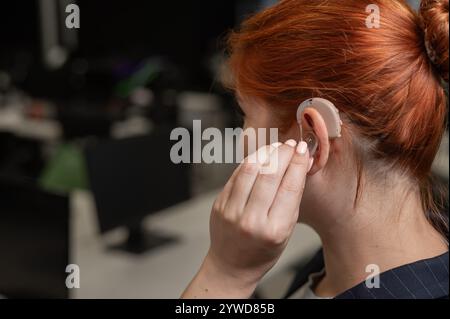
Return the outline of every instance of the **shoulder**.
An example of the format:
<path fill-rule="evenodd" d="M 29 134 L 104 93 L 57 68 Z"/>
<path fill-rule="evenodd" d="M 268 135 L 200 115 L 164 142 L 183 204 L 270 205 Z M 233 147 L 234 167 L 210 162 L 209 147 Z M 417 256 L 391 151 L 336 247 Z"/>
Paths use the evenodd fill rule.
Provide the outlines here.
<path fill-rule="evenodd" d="M 285 293 L 285 298 L 288 298 L 290 296 L 307 282 L 311 274 L 319 272 L 324 269 L 324 263 L 323 250 L 321 249 L 315 253 L 311 260 L 304 265 L 297 268 L 295 276 L 286 294 Z"/>
<path fill-rule="evenodd" d="M 379 282 L 375 284 L 373 288 L 368 288 L 365 282 L 359 284 L 336 297 L 336 299 L 447 299 L 449 294 L 449 256 L 448 252 L 439 256 L 433 258 L 421 260 L 389 270 L 380 274 L 379 278 Z"/>
<path fill-rule="evenodd" d="M 380 274 L 379 279 L 379 283 L 370 288 L 363 282 L 339 295 L 335 299 L 448 299 L 449 293 L 449 252 L 433 258 L 421 260 L 389 270 Z M 286 294 L 285 298 L 290 296 L 306 283 L 310 274 L 320 271 L 324 266 L 323 251 L 319 250 L 309 262 L 305 266 L 297 268 L 297 273 Z"/>

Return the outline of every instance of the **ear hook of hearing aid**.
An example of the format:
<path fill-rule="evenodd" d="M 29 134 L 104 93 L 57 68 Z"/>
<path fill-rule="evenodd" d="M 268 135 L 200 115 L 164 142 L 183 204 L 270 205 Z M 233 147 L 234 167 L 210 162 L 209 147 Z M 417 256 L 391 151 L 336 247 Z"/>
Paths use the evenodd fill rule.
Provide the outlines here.
<path fill-rule="evenodd" d="M 304 112 L 306 108 L 313 108 L 320 113 L 323 118 L 328 131 L 329 138 L 332 139 L 341 137 L 341 127 L 343 123 L 340 118 L 339 111 L 332 102 L 322 98 L 312 98 L 305 101 L 298 107 L 297 114 L 297 121 L 299 125 L 300 133 L 300 140 L 306 142 L 312 157 L 317 150 L 318 146 L 318 141 L 316 136 L 311 132 L 306 135 L 304 140 L 303 131 L 303 120 Z"/>
<path fill-rule="evenodd" d="M 324 121 L 328 131 L 328 138 L 332 139 L 341 137 L 341 128 L 343 123 L 340 118 L 339 111 L 332 102 L 322 98 L 313 98 L 305 101 L 298 107 L 297 112 L 297 122 L 301 125 L 304 112 L 306 108 L 312 108 L 316 110 L 322 117 Z"/>

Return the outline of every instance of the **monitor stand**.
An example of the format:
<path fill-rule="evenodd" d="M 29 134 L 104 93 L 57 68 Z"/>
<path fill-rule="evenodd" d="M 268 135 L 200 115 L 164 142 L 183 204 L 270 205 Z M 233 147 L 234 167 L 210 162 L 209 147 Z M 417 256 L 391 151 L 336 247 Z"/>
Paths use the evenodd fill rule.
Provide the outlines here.
<path fill-rule="evenodd" d="M 168 235 L 163 233 L 152 230 L 150 231 L 144 228 L 141 223 L 127 227 L 128 231 L 128 236 L 123 243 L 118 245 L 112 248 L 125 251 L 129 253 L 138 255 L 150 252 L 167 245 L 172 244 L 178 241 L 177 237 Z"/>

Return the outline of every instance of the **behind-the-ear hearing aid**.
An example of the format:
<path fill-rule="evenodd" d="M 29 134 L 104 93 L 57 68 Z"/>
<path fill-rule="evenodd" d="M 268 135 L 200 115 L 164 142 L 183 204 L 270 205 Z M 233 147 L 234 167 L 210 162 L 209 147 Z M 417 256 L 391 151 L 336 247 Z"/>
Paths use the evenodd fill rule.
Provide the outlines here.
<path fill-rule="evenodd" d="M 341 137 L 341 130 L 342 122 L 339 115 L 339 110 L 335 107 L 333 103 L 325 99 L 321 98 L 312 98 L 305 101 L 298 107 L 297 114 L 297 123 L 299 124 L 300 132 L 300 140 L 305 141 L 308 145 L 309 151 L 312 157 L 313 156 L 318 147 L 318 140 L 315 135 L 311 132 L 304 137 L 303 134 L 303 128 L 302 124 L 303 120 L 303 115 L 306 108 L 313 108 L 318 111 L 324 120 L 328 133 L 330 139 L 338 138 Z"/>
<path fill-rule="evenodd" d="M 304 141 L 307 143 L 308 149 L 310 156 L 314 156 L 318 148 L 318 142 L 316 137 L 314 133 L 311 132 L 305 135 Z"/>

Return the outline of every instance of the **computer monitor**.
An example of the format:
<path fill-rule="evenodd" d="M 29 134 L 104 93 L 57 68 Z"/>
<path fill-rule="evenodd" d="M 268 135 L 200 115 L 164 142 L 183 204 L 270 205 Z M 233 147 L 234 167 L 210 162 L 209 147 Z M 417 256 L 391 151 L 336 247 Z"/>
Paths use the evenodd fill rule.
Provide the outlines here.
<path fill-rule="evenodd" d="M 150 135 L 114 140 L 104 141 L 87 148 L 86 153 L 89 180 L 96 204 L 101 233 L 122 226 L 128 227 L 129 235 L 128 240 L 121 248 L 133 253 L 141 253 L 166 243 L 172 242 L 174 238 L 144 231 L 141 224 L 144 218 L 150 214 L 155 213 L 188 199 L 190 195 L 189 168 L 186 164 L 174 164 L 170 159 L 171 144 L 170 137 L 170 130 L 166 128 L 156 128 Z"/>
<path fill-rule="evenodd" d="M 68 264 L 69 254 L 68 222 L 69 218 L 69 202 L 67 197 L 48 193 L 40 189 L 31 182 L 21 179 L 0 177 L 0 295 L 9 298 L 68 298 L 68 290 L 65 284 L 67 275 L 65 271 Z"/>
<path fill-rule="evenodd" d="M 45 165 L 42 143 L 35 139 L 22 137 L 9 132 L 0 131 L 0 175 L 17 176 L 33 179 L 37 179 Z"/>

